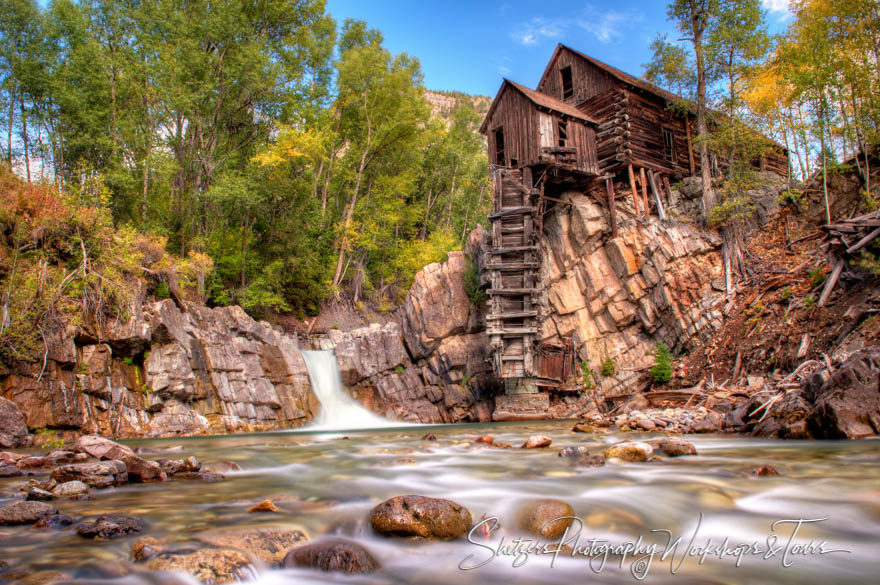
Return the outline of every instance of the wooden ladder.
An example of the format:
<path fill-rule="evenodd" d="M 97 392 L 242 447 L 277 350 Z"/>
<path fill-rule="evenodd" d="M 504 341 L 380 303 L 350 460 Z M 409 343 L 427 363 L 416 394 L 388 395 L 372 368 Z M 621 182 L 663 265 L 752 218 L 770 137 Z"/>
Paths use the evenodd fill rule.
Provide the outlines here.
<path fill-rule="evenodd" d="M 489 270 L 491 287 L 488 291 L 490 299 L 490 313 L 487 318 L 487 329 L 493 350 L 495 369 L 501 379 L 534 377 L 535 371 L 534 341 L 538 332 L 537 288 L 541 261 L 540 256 L 541 214 L 540 191 L 533 188 L 531 168 L 526 167 L 522 169 L 496 168 L 493 173 L 494 191 L 494 208 L 489 217 L 492 223 L 492 248 L 485 268 Z"/>

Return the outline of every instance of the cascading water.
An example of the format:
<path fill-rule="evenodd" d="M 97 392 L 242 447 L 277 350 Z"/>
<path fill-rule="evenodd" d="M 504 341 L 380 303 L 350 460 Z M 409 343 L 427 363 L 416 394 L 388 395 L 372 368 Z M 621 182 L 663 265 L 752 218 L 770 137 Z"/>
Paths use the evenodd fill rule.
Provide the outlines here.
<path fill-rule="evenodd" d="M 343 387 L 335 354 L 332 350 L 301 351 L 306 364 L 313 390 L 321 405 L 320 411 L 312 424 L 308 425 L 305 429 L 335 431 L 402 426 L 405 424 L 386 419 L 366 409 L 348 394 Z"/>

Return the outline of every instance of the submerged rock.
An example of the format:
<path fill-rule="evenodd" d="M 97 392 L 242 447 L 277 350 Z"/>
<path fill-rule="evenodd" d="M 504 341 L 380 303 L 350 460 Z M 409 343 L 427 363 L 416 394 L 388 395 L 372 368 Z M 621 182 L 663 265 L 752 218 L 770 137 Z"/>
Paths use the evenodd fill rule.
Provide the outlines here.
<path fill-rule="evenodd" d="M 182 554 L 162 553 L 149 559 L 144 565 L 147 570 L 156 571 L 185 572 L 204 583 L 229 583 L 239 581 L 247 577 L 251 563 L 247 555 L 241 551 L 228 549 L 204 549 L 198 551 Z"/>
<path fill-rule="evenodd" d="M 642 462 L 647 461 L 653 451 L 652 447 L 645 443 L 620 443 L 605 450 L 604 455 L 606 459 L 616 458 L 628 462 Z"/>
<path fill-rule="evenodd" d="M 7 525 L 11 525 L 32 524 L 44 518 L 58 513 L 57 508 L 44 502 L 36 501 L 17 501 L 0 507 L 0 526 Z"/>
<path fill-rule="evenodd" d="M 53 493 L 42 489 L 38 487 L 32 487 L 28 489 L 26 496 L 26 500 L 33 501 L 51 501 L 54 497 Z"/>
<path fill-rule="evenodd" d="M 449 540 L 458 538 L 466 533 L 471 527 L 472 517 L 469 511 L 461 505 L 446 499 L 432 498 L 416 495 L 405 495 L 388 499 L 373 508 L 370 518 L 371 525 L 376 532 L 384 535 L 413 536 L 430 539 Z"/>
<path fill-rule="evenodd" d="M 589 450 L 586 446 L 580 445 L 575 446 L 571 446 L 565 447 L 559 451 L 558 456 L 563 457 L 584 457 L 589 455 Z"/>
<path fill-rule="evenodd" d="M 288 568 L 295 567 L 312 568 L 330 572 L 341 572 L 350 574 L 361 573 L 368 573 L 376 570 L 380 566 L 368 550 L 357 542 L 335 538 L 313 543 L 298 546 L 290 550 L 282 561 L 282 567 Z"/>
<path fill-rule="evenodd" d="M 214 532 L 204 534 L 197 537 L 199 541 L 221 549 L 236 549 L 253 556 L 268 564 L 276 564 L 281 562 L 288 550 L 307 541 L 308 537 L 302 530 L 276 527 L 259 528 Z"/>
<path fill-rule="evenodd" d="M 597 467 L 605 465 L 605 458 L 601 455 L 592 455 L 590 456 L 584 457 L 577 460 L 576 465 L 579 467 Z"/>
<path fill-rule="evenodd" d="M 537 535 L 547 539 L 554 540 L 560 538 L 573 523 L 574 511 L 570 505 L 562 500 L 552 499 L 541 499 L 522 505 L 517 512 L 517 523 L 520 528 L 531 534 Z"/>
<path fill-rule="evenodd" d="M 210 483 L 216 483 L 225 480 L 225 475 L 211 471 L 201 470 L 199 471 L 187 471 L 176 473 L 173 478 L 177 479 L 198 480 Z"/>
<path fill-rule="evenodd" d="M 148 536 L 138 539 L 132 546 L 130 550 L 132 559 L 138 562 L 142 562 L 159 554 L 163 551 L 163 547 L 157 539 Z"/>
<path fill-rule="evenodd" d="M 671 457 L 676 457 L 690 455 L 698 455 L 695 446 L 691 443 L 678 438 L 667 438 L 660 440 L 659 447 L 665 454 Z"/>
<path fill-rule="evenodd" d="M 532 435 L 520 448 L 545 448 L 551 446 L 552 440 L 549 436 L 545 435 Z"/>
<path fill-rule="evenodd" d="M 147 525 L 145 521 L 136 517 L 114 514 L 109 514 L 100 516 L 91 523 L 83 523 L 77 526 L 77 534 L 85 538 L 93 538 L 112 539 L 139 533 L 147 529 Z"/>
<path fill-rule="evenodd" d="M 62 530 L 74 524 L 74 519 L 68 515 L 60 514 L 54 514 L 40 520 L 35 526 L 42 528 L 49 528 L 55 530 Z"/>
<path fill-rule="evenodd" d="M 773 467 L 769 465 L 763 465 L 747 470 L 748 475 L 756 477 L 777 476 L 779 475 L 778 471 Z"/>

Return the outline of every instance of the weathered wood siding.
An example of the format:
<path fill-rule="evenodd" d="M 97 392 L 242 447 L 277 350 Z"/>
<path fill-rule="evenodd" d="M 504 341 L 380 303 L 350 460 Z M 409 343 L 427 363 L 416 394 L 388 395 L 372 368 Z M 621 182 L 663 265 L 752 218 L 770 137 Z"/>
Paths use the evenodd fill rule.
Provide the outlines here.
<path fill-rule="evenodd" d="M 548 74 L 540 83 L 536 90 L 572 104 L 578 104 L 617 86 L 619 82 L 607 73 L 597 68 L 581 57 L 568 50 L 562 50 L 548 68 Z M 561 74 L 561 70 L 567 66 L 571 66 L 574 94 L 569 98 L 564 100 Z"/>
<path fill-rule="evenodd" d="M 538 118 L 536 106 L 520 92 L 509 87 L 497 98 L 501 101 L 495 109 L 487 127 L 488 139 L 489 160 L 491 164 L 496 164 L 496 155 L 495 132 L 499 127 L 503 129 L 504 136 L 505 156 L 504 166 L 519 166 L 538 162 L 539 154 Z M 516 165 L 512 165 L 511 160 L 516 160 Z"/>

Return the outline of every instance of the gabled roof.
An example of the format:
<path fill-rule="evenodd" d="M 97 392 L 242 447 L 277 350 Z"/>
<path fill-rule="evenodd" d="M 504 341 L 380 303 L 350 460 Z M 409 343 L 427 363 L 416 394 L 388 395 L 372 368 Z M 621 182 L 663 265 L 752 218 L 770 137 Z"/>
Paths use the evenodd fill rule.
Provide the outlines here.
<path fill-rule="evenodd" d="M 559 43 L 554 51 L 541 77 L 541 81 L 546 78 L 555 59 L 563 50 L 567 50 L 575 54 L 617 79 L 629 85 L 656 95 L 668 101 L 688 101 L 683 98 L 646 81 L 638 78 L 587 55 L 577 50 Z"/>
<path fill-rule="evenodd" d="M 512 88 L 518 91 L 533 103 L 542 108 L 548 109 L 557 113 L 579 119 L 596 126 L 598 123 L 586 114 L 569 104 L 553 97 L 530 89 L 522 85 L 505 78 L 485 117 L 480 129 L 481 133 L 486 134 L 488 123 L 494 113 L 501 96 L 508 87 Z"/>

